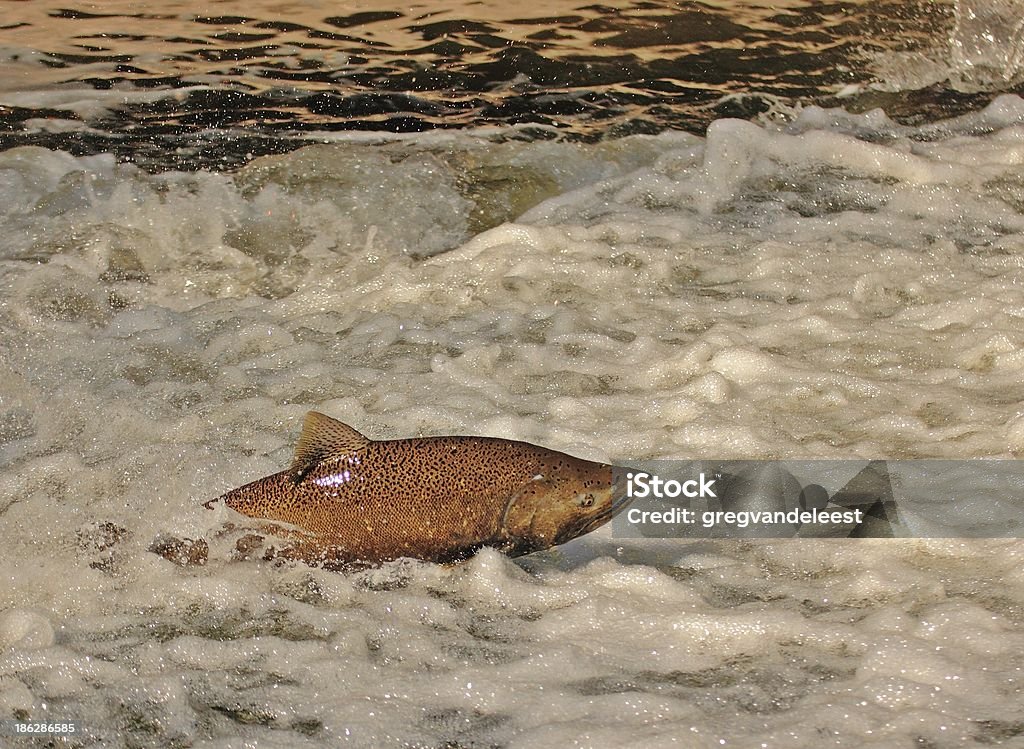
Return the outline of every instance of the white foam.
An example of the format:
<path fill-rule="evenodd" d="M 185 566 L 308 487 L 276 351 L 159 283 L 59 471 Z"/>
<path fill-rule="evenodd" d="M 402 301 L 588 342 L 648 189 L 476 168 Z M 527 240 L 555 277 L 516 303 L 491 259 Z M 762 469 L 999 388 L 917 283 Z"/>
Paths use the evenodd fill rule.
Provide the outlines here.
<path fill-rule="evenodd" d="M 618 540 L 607 527 L 560 550 L 513 562 L 491 551 L 453 568 L 401 563 L 354 575 L 236 558 L 240 518 L 200 504 L 228 489 L 287 466 L 305 410 L 318 407 L 376 438 L 467 433 L 526 439 L 595 459 L 670 457 L 1015 457 L 1024 447 L 1019 391 L 1022 333 L 1020 142 L 1024 105 L 1012 98 L 919 138 L 881 116 L 809 110 L 785 129 L 719 121 L 704 140 L 678 134 L 628 139 L 612 145 L 508 144 L 493 152 L 468 136 L 406 138 L 399 144 L 341 142 L 259 161 L 237 174 L 148 175 L 105 157 L 78 158 L 29 148 L 0 153 L 4 235 L 0 241 L 0 539 L 6 558 L 0 573 L 0 716 L 77 717 L 99 743 L 127 729 L 138 739 L 210 746 L 462 745 L 821 745 L 823 736 L 883 745 L 987 740 L 1020 717 L 1012 685 L 1019 674 L 1022 546 L 1018 540 L 722 542 Z M 508 185 L 522 185 L 538 203 L 512 223 L 473 224 L 488 200 L 519 200 Z M 205 539 L 208 563 L 185 568 L 149 551 L 155 539 Z M 491 153 L 485 170 L 515 164 L 518 178 L 460 188 L 465 163 Z M 922 522 L 953 511 L 923 499 Z"/>
<path fill-rule="evenodd" d="M 44 616 L 34 612 L 12 609 L 4 612 L 0 617 L 0 642 L 5 647 L 27 650 L 33 650 L 51 647 L 55 641 L 53 628 L 48 619 Z"/>

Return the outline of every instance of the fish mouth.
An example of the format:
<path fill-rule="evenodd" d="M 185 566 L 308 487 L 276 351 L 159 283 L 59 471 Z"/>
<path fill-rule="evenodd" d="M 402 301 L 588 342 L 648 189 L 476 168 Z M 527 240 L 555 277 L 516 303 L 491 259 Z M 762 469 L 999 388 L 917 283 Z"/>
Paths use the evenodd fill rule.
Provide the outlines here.
<path fill-rule="evenodd" d="M 624 491 L 621 496 L 616 497 L 613 486 L 609 499 L 601 505 L 600 509 L 594 513 L 584 517 L 573 523 L 561 534 L 558 543 L 562 543 L 590 532 L 605 524 L 626 507 L 633 500 Z"/>
<path fill-rule="evenodd" d="M 613 489 L 612 501 L 607 510 L 609 517 L 613 517 L 624 509 L 629 504 L 630 504 L 633 498 L 629 496 L 627 492 L 623 491 L 621 496 L 615 497 Z"/>
<path fill-rule="evenodd" d="M 611 519 L 625 508 L 634 499 L 624 492 L 619 496 L 615 496 L 615 492 L 613 487 L 611 499 L 606 506 L 602 507 L 597 516 L 591 519 L 604 523 Z"/>

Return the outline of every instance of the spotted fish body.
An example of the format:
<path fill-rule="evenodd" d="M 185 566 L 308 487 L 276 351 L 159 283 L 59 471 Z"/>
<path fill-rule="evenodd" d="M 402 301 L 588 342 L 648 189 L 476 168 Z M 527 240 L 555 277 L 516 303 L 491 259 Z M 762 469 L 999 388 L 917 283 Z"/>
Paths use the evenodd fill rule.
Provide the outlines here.
<path fill-rule="evenodd" d="M 437 437 L 373 442 L 345 424 L 317 412 L 308 413 L 292 467 L 229 492 L 219 498 L 242 515 L 295 525 L 287 556 L 329 566 L 382 562 L 404 556 L 443 563 L 465 558 L 484 546 L 492 546 L 515 556 L 566 542 L 605 523 L 613 515 L 612 466 L 579 459 L 528 443 L 482 437 Z"/>

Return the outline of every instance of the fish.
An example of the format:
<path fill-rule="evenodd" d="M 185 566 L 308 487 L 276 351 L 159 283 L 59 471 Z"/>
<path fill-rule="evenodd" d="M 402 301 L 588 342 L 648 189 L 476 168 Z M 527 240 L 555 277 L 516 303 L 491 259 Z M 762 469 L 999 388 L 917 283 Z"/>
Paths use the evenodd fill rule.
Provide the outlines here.
<path fill-rule="evenodd" d="M 493 547 L 513 557 L 557 546 L 591 531 L 609 521 L 622 508 L 624 492 L 616 492 L 612 466 L 575 457 L 526 442 L 479 436 L 446 436 L 374 441 L 347 424 L 314 410 L 307 413 L 290 468 L 232 490 L 204 504 L 211 509 L 218 502 L 247 517 L 291 526 L 273 531 L 291 544 L 277 555 L 328 568 L 373 565 L 406 557 L 445 564 L 466 559 L 484 547 Z"/>

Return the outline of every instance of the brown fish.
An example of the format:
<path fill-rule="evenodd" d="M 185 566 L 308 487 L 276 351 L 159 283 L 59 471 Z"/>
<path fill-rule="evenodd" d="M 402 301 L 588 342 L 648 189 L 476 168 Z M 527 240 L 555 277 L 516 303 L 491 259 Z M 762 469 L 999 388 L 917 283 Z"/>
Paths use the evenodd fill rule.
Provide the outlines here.
<path fill-rule="evenodd" d="M 485 437 L 459 436 L 373 441 L 341 422 L 312 410 L 307 414 L 291 468 L 235 489 L 205 505 L 222 500 L 232 509 L 247 516 L 291 524 L 297 529 L 283 534 L 297 540 L 283 554 L 309 563 L 339 566 L 360 563 L 372 564 L 403 557 L 446 563 L 467 557 L 483 546 L 492 546 L 514 556 L 559 545 L 607 523 L 622 502 L 613 503 L 613 481 L 611 465 L 586 461 L 528 443 Z"/>

